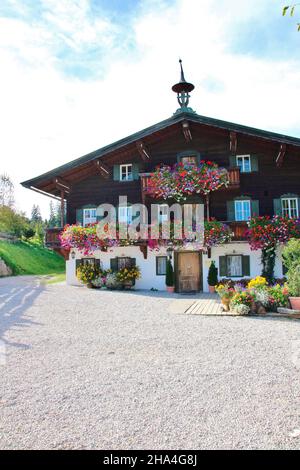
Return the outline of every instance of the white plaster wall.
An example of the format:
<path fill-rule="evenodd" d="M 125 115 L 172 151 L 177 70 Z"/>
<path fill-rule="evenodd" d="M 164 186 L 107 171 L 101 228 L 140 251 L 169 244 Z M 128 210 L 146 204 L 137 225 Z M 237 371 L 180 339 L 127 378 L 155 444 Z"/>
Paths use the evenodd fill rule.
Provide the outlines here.
<path fill-rule="evenodd" d="M 136 258 L 136 265 L 141 269 L 141 278 L 136 281 L 135 289 L 151 289 L 152 287 L 159 290 L 166 290 L 165 281 L 165 276 L 156 276 L 156 256 L 166 256 L 166 250 L 162 249 L 158 252 L 148 250 L 148 255 L 146 260 L 138 247 L 130 246 L 128 247 L 116 247 L 106 252 L 98 251 L 95 252 L 93 257 L 100 259 L 103 269 L 110 269 L 110 259 L 116 257 L 129 257 Z M 84 258 L 77 250 L 73 250 L 76 255 L 75 259 L 71 259 L 66 262 L 66 274 L 67 284 L 74 285 L 80 285 L 80 284 L 76 276 L 76 259 Z"/>
<path fill-rule="evenodd" d="M 126 256 L 136 258 L 136 263 L 141 271 L 141 279 L 136 281 L 135 289 L 149 289 L 154 288 L 160 290 L 166 290 L 165 283 L 165 276 L 156 276 L 156 256 L 166 256 L 166 250 L 162 249 L 159 251 L 150 251 L 148 248 L 148 255 L 146 260 L 138 247 L 131 246 L 129 247 L 120 247 L 114 248 L 106 252 L 96 251 L 94 257 L 101 260 L 103 269 L 110 269 L 110 259 L 119 256 L 119 257 Z M 261 263 L 261 251 L 251 251 L 250 246 L 246 243 L 229 243 L 231 244 L 221 245 L 217 247 L 213 247 L 211 251 L 211 257 L 209 260 L 207 255 L 203 255 L 203 288 L 204 292 L 208 292 L 208 285 L 207 281 L 208 271 L 211 261 L 214 260 L 219 270 L 219 256 L 234 254 L 250 255 L 250 277 L 261 275 L 262 268 Z M 69 285 L 81 285 L 76 276 L 76 259 L 85 258 L 77 250 L 73 250 L 76 255 L 75 259 L 70 258 L 66 263 L 66 278 Z M 281 255 L 282 249 L 279 247 L 277 255 L 275 267 L 275 277 L 282 277 L 282 260 Z M 174 267 L 174 258 L 172 261 Z"/>
<path fill-rule="evenodd" d="M 207 255 L 203 255 L 203 288 L 206 293 L 208 290 L 208 286 L 207 279 L 209 267 L 212 260 L 214 261 L 220 273 L 219 257 L 232 254 L 249 255 L 250 257 L 250 277 L 252 278 L 261 275 L 262 271 L 261 256 L 261 250 L 251 251 L 249 243 L 232 243 L 211 248 L 211 257 L 212 258 L 208 259 Z M 282 249 L 280 247 L 277 251 L 277 255 L 276 260 L 274 273 L 276 277 L 280 278 L 283 276 L 282 269 L 282 262 L 281 253 Z M 243 279 L 242 277 L 240 278 L 236 278 L 234 279 Z"/>

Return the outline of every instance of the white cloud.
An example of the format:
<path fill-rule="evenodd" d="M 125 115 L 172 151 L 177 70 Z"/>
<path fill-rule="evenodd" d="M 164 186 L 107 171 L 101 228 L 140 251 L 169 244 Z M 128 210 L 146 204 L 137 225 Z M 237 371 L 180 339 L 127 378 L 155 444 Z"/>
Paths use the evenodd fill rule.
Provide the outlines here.
<path fill-rule="evenodd" d="M 182 55 L 187 79 L 196 85 L 190 104 L 198 113 L 286 133 L 300 128 L 299 112 L 294 104 L 300 100 L 299 84 L 300 80 L 299 63 L 286 57 L 279 60 L 232 53 L 229 48 L 232 29 L 239 20 L 255 22 L 269 8 L 275 8 L 272 0 L 244 2 L 233 0 L 179 0 L 170 5 L 159 1 L 147 1 L 132 17 L 126 28 L 112 20 L 106 11 L 101 17 L 92 17 L 88 0 L 72 1 L 44 0 L 41 17 L 33 19 L 31 24 L 26 20 L 4 17 L 0 18 L 0 58 L 1 64 L 0 87 L 1 170 L 10 174 L 16 183 L 19 206 L 29 211 L 33 203 L 39 203 L 47 216 L 49 200 L 19 186 L 18 183 L 170 116 L 176 109 L 176 98 L 170 87 L 179 78 L 178 57 Z M 75 66 L 85 61 L 85 55 L 100 40 L 103 56 L 98 56 L 89 80 L 65 74 L 61 70 L 62 58 L 58 56 L 58 50 L 67 49 L 68 58 L 76 53 Z M 98 79 L 95 70 L 98 65 L 102 74 Z"/>

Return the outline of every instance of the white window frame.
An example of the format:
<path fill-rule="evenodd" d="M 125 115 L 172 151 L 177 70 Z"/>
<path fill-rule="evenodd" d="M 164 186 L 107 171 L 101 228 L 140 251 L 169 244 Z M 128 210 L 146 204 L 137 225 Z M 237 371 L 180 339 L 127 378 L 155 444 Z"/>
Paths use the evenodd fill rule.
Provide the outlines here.
<path fill-rule="evenodd" d="M 96 208 L 92 207 L 94 208 L 84 208 L 83 211 L 83 226 L 85 227 L 90 224 L 98 222 L 97 221 L 97 217 L 96 212 L 97 208 L 95 207 Z M 92 216 L 87 217 L 86 213 L 88 212 L 86 211 L 95 211 L 95 216 L 91 217 Z"/>
<path fill-rule="evenodd" d="M 235 221 L 248 221 L 251 216 L 251 200 L 246 199 L 242 199 L 240 200 L 235 200 Z M 244 205 L 246 202 L 249 208 L 249 217 L 245 215 L 247 213 L 245 212 Z M 240 204 L 238 203 L 242 203 L 242 211 L 238 211 L 237 208 L 237 204 Z M 242 212 L 242 217 L 240 218 L 237 217 L 238 212 Z M 248 214 L 248 211 L 247 212 Z"/>
<path fill-rule="evenodd" d="M 120 206 L 118 210 L 118 219 L 119 223 L 123 223 L 128 225 L 128 224 L 132 223 L 133 217 L 132 210 L 132 206 Z M 124 215 L 121 213 L 124 212 Z M 126 212 L 126 216 L 125 214 Z"/>
<path fill-rule="evenodd" d="M 131 163 L 127 164 L 121 164 L 120 167 L 120 181 L 132 181 L 133 179 L 133 164 Z M 123 179 L 123 168 L 125 171 L 125 176 Z"/>
<path fill-rule="evenodd" d="M 296 197 L 283 197 L 285 198 L 281 198 L 281 206 L 282 214 L 283 216 L 288 215 L 289 218 L 298 218 L 299 216 L 298 198 Z M 291 201 L 295 201 L 296 202 L 295 206 L 296 212 L 296 216 L 292 216 L 292 210 L 294 210 L 295 209 L 291 207 Z M 289 202 L 288 203 L 287 213 L 286 214 L 286 210 L 283 206 L 283 202 L 285 201 Z"/>
<path fill-rule="evenodd" d="M 248 155 L 237 155 L 236 158 L 236 164 L 240 169 L 241 173 L 249 173 L 252 171 L 251 162 L 251 156 L 250 154 Z M 246 170 L 245 167 L 245 161 L 246 159 L 249 160 L 249 169 Z M 241 166 L 238 164 L 239 160 L 240 159 L 242 160 L 242 164 Z"/>

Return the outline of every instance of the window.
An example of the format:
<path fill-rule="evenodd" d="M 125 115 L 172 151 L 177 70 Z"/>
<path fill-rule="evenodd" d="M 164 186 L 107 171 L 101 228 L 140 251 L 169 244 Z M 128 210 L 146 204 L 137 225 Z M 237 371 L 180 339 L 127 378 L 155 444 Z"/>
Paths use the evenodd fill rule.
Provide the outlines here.
<path fill-rule="evenodd" d="M 132 164 L 123 164 L 121 165 L 120 166 L 120 180 L 123 181 L 129 181 L 133 180 Z"/>
<path fill-rule="evenodd" d="M 132 207 L 130 206 L 126 206 L 122 207 L 119 207 L 119 213 L 118 215 L 119 223 L 127 224 L 131 224 L 132 220 Z"/>
<path fill-rule="evenodd" d="M 281 199 L 282 209 L 282 215 L 285 217 L 293 218 L 297 218 L 299 213 L 298 204 L 298 199 L 296 198 L 283 198 Z"/>
<path fill-rule="evenodd" d="M 113 258 L 110 260 L 111 270 L 114 272 L 118 271 L 121 269 L 126 268 L 130 268 L 135 266 L 136 264 L 136 260 L 135 258 L 125 257 L 115 257 L 117 258 Z"/>
<path fill-rule="evenodd" d="M 197 164 L 197 156 L 182 156 L 180 159 L 180 160 L 183 165 L 190 166 L 196 166 Z"/>
<path fill-rule="evenodd" d="M 235 220 L 238 221 L 247 221 L 251 216 L 251 205 L 250 200 L 239 200 L 235 201 Z"/>
<path fill-rule="evenodd" d="M 89 208 L 83 210 L 83 226 L 88 226 L 86 225 L 92 224 L 97 222 L 96 209 L 97 208 Z"/>
<path fill-rule="evenodd" d="M 240 155 L 236 157 L 236 161 L 237 165 L 242 173 L 246 173 L 251 172 L 251 159 L 250 155 Z"/>
<path fill-rule="evenodd" d="M 166 274 L 166 270 L 167 258 L 166 256 L 160 256 L 156 257 L 156 275 L 162 276 Z"/>
<path fill-rule="evenodd" d="M 161 224 L 165 222 L 168 222 L 169 214 L 169 206 L 166 204 L 162 204 L 159 206 L 159 210 L 158 219 L 159 223 Z"/>
<path fill-rule="evenodd" d="M 242 256 L 240 255 L 230 255 L 226 257 L 227 263 L 227 275 L 230 277 L 239 277 L 243 276 L 243 271 Z"/>

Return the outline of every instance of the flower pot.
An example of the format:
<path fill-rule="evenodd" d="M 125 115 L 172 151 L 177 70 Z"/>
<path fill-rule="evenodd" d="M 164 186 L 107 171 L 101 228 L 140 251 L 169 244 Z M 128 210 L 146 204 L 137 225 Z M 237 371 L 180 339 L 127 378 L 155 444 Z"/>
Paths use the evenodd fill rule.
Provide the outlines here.
<path fill-rule="evenodd" d="M 300 297 L 289 297 L 289 299 L 291 306 L 293 310 L 299 310 L 300 312 Z"/>
<path fill-rule="evenodd" d="M 88 289 L 89 287 L 91 289 L 95 287 L 93 286 L 92 283 L 88 282 L 86 285 Z"/>
<path fill-rule="evenodd" d="M 128 290 L 132 288 L 134 284 L 133 281 L 129 280 L 130 281 L 124 281 L 123 284 L 124 289 L 127 289 Z"/>
<path fill-rule="evenodd" d="M 173 286 L 168 286 L 166 287 L 167 291 L 167 292 L 172 293 L 174 293 L 175 289 L 175 287 Z"/>
<path fill-rule="evenodd" d="M 221 301 L 224 311 L 230 311 L 230 300 L 231 299 L 223 297 L 225 298 L 221 298 Z"/>
<path fill-rule="evenodd" d="M 209 293 L 215 293 L 215 286 L 210 286 L 209 284 Z"/>

